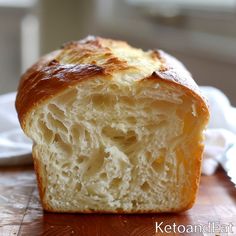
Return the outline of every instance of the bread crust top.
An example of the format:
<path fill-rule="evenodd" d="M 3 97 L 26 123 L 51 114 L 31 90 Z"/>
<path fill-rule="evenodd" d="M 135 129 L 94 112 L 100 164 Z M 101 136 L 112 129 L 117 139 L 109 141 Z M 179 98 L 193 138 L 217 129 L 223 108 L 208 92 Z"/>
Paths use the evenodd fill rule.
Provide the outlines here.
<path fill-rule="evenodd" d="M 200 101 L 202 109 L 209 113 L 207 103 L 205 99 L 201 94 L 197 85 L 192 78 L 190 73 L 186 69 L 179 61 L 160 50 L 154 50 L 146 52 L 129 46 L 126 42 L 98 37 L 90 36 L 82 40 L 71 42 L 66 44 L 59 50 L 53 52 L 43 57 L 23 74 L 19 85 L 16 100 L 16 108 L 21 125 L 25 129 L 26 117 L 33 109 L 46 100 L 54 96 L 68 87 L 73 86 L 85 79 L 91 79 L 100 76 L 111 80 L 114 73 L 124 73 L 133 72 L 138 73 L 143 69 L 129 62 L 133 60 L 147 60 L 158 68 L 150 72 L 150 74 L 144 78 L 140 78 L 140 82 L 147 79 L 157 80 L 163 80 L 176 85 L 181 86 L 188 91 Z M 125 56 L 120 56 L 127 53 L 129 60 L 126 60 Z M 142 53 L 146 53 L 142 59 Z M 119 55 L 114 51 L 121 52 Z"/>

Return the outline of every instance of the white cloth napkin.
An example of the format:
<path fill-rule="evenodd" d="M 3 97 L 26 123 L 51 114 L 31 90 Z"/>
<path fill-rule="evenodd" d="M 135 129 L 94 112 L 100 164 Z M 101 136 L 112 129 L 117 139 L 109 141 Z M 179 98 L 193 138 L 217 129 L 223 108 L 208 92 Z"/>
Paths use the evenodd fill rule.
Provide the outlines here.
<path fill-rule="evenodd" d="M 232 166 L 236 166 L 236 108 L 232 107 L 227 97 L 218 89 L 211 87 L 201 87 L 201 89 L 208 99 L 210 107 L 211 117 L 209 126 L 206 132 L 205 149 L 203 159 L 202 173 L 208 175 L 212 175 L 215 171 L 220 163 L 227 172 L 231 172 L 231 179 L 236 178 L 236 176 L 232 173 L 236 173 L 235 168 L 232 172 Z M 14 105 L 16 93 L 14 92 L 0 96 L 0 165 L 15 165 L 31 163 L 32 162 L 31 153 L 32 143 L 23 133 L 20 127 Z"/>
<path fill-rule="evenodd" d="M 201 89 L 204 95 L 207 97 L 209 104 L 211 116 L 209 125 L 206 131 L 205 149 L 203 159 L 202 173 L 206 175 L 212 175 L 216 170 L 220 163 L 235 184 L 236 184 L 236 108 L 232 107 L 228 99 L 225 94 L 218 89 L 213 87 L 203 86 Z"/>
<path fill-rule="evenodd" d="M 30 140 L 25 136 L 20 127 L 14 105 L 16 93 L 15 92 L 7 94 L 0 96 L 0 166 L 6 166 L 22 164 L 27 164 L 32 162 L 31 154 L 32 144 Z"/>

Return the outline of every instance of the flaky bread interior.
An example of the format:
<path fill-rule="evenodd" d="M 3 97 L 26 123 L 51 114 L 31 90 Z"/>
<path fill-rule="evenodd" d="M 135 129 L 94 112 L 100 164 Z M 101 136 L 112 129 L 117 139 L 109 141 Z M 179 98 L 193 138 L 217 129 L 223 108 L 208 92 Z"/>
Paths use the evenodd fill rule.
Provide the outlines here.
<path fill-rule="evenodd" d="M 202 130 L 204 122 L 204 118 L 198 110 L 197 101 L 179 88 L 172 87 L 164 82 L 157 83 L 152 81 L 139 82 L 137 86 L 121 85 L 113 81 L 106 82 L 101 79 L 96 79 L 84 82 L 75 87 L 64 92 L 36 111 L 30 123 L 30 135 L 35 140 L 34 153 L 36 159 L 40 164 L 40 178 L 42 178 L 43 200 L 49 208 L 58 211 L 139 211 L 177 211 L 191 205 L 195 197 L 199 172 L 202 141 Z"/>
<path fill-rule="evenodd" d="M 202 98 L 191 89 L 173 81 L 152 77 L 152 72 L 162 70 L 163 62 L 157 58 L 153 52 L 145 52 L 130 48 L 125 44 L 106 40 L 104 48 L 100 46 L 93 51 L 94 44 L 88 48 L 89 56 L 83 55 L 80 49 L 71 49 L 62 51 L 55 59 L 61 64 L 95 64 L 107 70 L 105 74 L 82 80 L 67 87 L 39 102 L 30 109 L 22 119 L 23 129 L 34 141 L 33 154 L 36 172 L 38 176 L 39 189 L 44 209 L 57 212 L 123 212 L 127 213 L 144 212 L 174 212 L 186 210 L 191 207 L 195 200 L 199 181 L 201 158 L 203 147 L 203 138 L 202 134 L 208 119 L 208 114 L 206 106 Z M 112 50 L 108 53 L 96 52 L 101 49 L 108 50 Z M 84 49 L 86 45 L 78 45 Z"/>

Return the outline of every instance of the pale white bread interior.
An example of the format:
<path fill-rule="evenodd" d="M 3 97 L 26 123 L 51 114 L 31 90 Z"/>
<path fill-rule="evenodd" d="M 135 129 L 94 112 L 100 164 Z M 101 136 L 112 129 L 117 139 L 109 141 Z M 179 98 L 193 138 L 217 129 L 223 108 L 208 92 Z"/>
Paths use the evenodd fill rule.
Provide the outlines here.
<path fill-rule="evenodd" d="M 203 132 L 208 119 L 205 102 L 197 93 L 182 85 L 166 80 L 157 78 L 147 79 L 155 71 L 160 71 L 164 62 L 160 59 L 153 57 L 153 52 L 132 48 L 120 42 L 105 41 L 106 45 L 111 51 L 113 56 L 126 63 L 129 68 L 110 72 L 108 75 L 103 75 L 81 81 L 52 96 L 33 108 L 25 118 L 25 133 L 34 140 L 33 153 L 43 205 L 45 210 L 61 212 L 174 212 L 186 210 L 191 207 L 195 199 L 199 182 L 201 158 L 203 147 Z M 61 64 L 76 63 L 88 64 L 93 62 L 102 67 L 105 63 L 102 56 L 84 58 L 77 62 L 75 58 L 70 56 L 70 52 L 62 50 L 57 59 Z"/>

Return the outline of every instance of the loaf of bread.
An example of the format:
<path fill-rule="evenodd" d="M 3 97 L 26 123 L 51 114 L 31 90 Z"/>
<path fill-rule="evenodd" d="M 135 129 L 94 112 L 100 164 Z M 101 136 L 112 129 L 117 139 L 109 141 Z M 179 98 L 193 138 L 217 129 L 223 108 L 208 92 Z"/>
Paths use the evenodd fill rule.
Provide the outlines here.
<path fill-rule="evenodd" d="M 22 76 L 18 91 L 16 102 L 16 108 L 23 131 L 33 140 L 33 157 L 41 201 L 45 210 L 55 212 L 74 212 L 89 213 L 93 212 L 116 213 L 140 213 L 179 212 L 190 208 L 194 203 L 198 189 L 203 148 L 203 133 L 209 118 L 209 111 L 205 100 L 201 95 L 197 86 L 190 74 L 179 61 L 160 50 L 145 51 L 131 47 L 126 42 L 90 36 L 80 41 L 67 43 L 60 49 L 42 58 Z"/>

